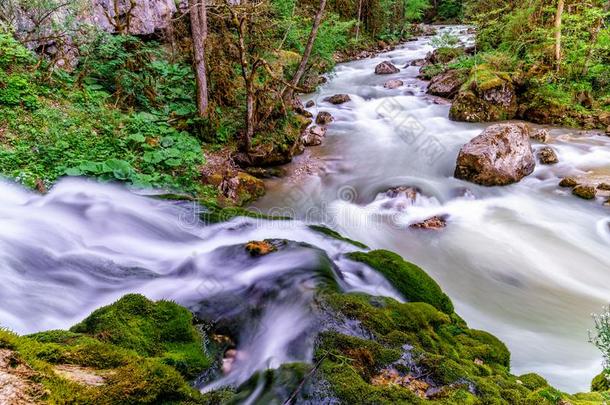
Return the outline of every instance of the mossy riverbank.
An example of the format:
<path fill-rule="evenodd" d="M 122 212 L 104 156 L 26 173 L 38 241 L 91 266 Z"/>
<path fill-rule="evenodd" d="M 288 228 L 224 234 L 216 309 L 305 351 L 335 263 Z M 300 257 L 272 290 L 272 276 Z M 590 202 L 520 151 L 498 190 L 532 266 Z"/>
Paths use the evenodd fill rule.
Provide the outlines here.
<path fill-rule="evenodd" d="M 570 395 L 553 388 L 540 376 L 533 374 L 517 376 L 510 373 L 510 353 L 502 342 L 487 332 L 471 329 L 454 311 L 450 300 L 435 282 L 420 268 L 387 251 L 369 251 L 348 254 L 347 258 L 370 266 L 386 278 L 407 301 L 402 303 L 390 298 L 358 293 L 343 293 L 336 283 L 320 283 L 311 305 L 311 311 L 318 320 L 312 330 L 314 356 L 311 363 L 294 363 L 256 374 L 238 387 L 228 387 L 203 394 L 194 388 L 193 381 L 200 375 L 220 375 L 227 338 L 237 342 L 238 336 L 220 336 L 214 329 L 214 323 L 195 318 L 187 309 L 168 301 L 153 302 L 140 295 L 131 294 L 110 305 L 99 309 L 69 330 L 58 330 L 18 336 L 7 330 L 0 331 L 0 365 L 5 358 L 7 366 L 0 367 L 0 378 L 7 375 L 21 397 L 13 403 L 112 404 L 197 404 L 240 403 L 255 393 L 255 403 L 327 403 L 398 404 L 600 404 L 610 393 L 599 376 L 593 383 L 597 392 Z M 336 269 L 330 270 L 324 265 L 326 277 L 341 278 Z M 293 243 L 279 243 L 280 249 Z"/>

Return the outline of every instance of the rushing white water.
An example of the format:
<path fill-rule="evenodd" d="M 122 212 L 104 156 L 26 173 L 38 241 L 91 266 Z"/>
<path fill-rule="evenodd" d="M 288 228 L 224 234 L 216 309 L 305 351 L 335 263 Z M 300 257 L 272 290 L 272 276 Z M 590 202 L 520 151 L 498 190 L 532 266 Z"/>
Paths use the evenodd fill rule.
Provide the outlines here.
<path fill-rule="evenodd" d="M 373 58 L 339 65 L 319 92 L 306 98 L 317 102 L 311 112 L 329 111 L 335 119 L 322 146 L 309 151 L 324 162 L 323 173 L 290 183 L 280 180 L 269 182 L 270 193 L 256 205 L 265 209 L 291 206 L 298 218 L 325 222 L 353 239 L 360 240 L 374 248 L 387 248 L 422 266 L 437 280 L 454 301 L 458 312 L 474 327 L 490 331 L 507 343 L 512 353 L 513 373 L 538 372 L 559 388 L 569 391 L 587 390 L 592 377 L 601 370 L 601 356 L 587 340 L 587 330 L 592 324 L 590 315 L 610 301 L 610 209 L 597 202 L 580 200 L 557 186 L 561 176 L 591 173 L 610 174 L 610 137 L 550 127 L 552 145 L 561 163 L 550 166 L 538 165 L 534 173 L 517 184 L 504 187 L 483 187 L 452 178 L 459 148 L 481 132 L 485 125 L 453 122 L 447 119 L 449 106 L 436 104 L 424 95 L 426 84 L 417 79 L 418 67 L 402 68 L 399 74 L 379 76 L 373 73 L 376 64 L 388 59 L 400 67 L 432 50 L 430 40 L 424 38 Z M 380 193 L 392 186 L 417 186 L 424 196 L 413 205 L 389 199 Z M 441 231 L 409 230 L 408 225 L 434 215 L 445 215 L 449 224 Z M 323 100 L 336 93 L 348 93 L 353 101 L 335 106 Z M 383 89 L 383 82 L 393 78 L 404 80 L 405 86 L 392 90 Z M 462 27 L 446 28 L 458 34 Z"/>
<path fill-rule="evenodd" d="M 418 68 L 410 67 L 395 76 L 405 80 L 406 86 L 391 91 L 381 88 L 386 77 L 372 75 L 374 64 L 389 58 L 400 66 L 432 49 L 428 39 L 420 39 L 379 57 L 338 66 L 330 81 L 314 96 L 320 109 L 331 111 L 335 118 L 323 147 L 311 149 L 326 163 L 326 173 L 297 182 L 270 182 L 271 191 L 259 206 L 293 213 L 306 221 L 269 221 L 241 218 L 208 227 L 199 221 L 195 207 L 136 195 L 122 187 L 76 179 L 63 180 L 45 196 L 35 194 L 8 183 L 0 183 L 0 325 L 22 333 L 69 327 L 98 307 L 112 302 L 127 292 L 140 292 L 152 299 L 171 299 L 220 324 L 228 321 L 239 333 L 236 362 L 229 374 L 205 388 L 245 381 L 253 372 L 290 361 L 311 361 L 311 343 L 306 336 L 313 320 L 308 307 L 322 254 L 314 248 L 294 243 L 269 256 L 253 258 L 242 247 L 250 240 L 289 239 L 323 248 L 332 261 L 343 289 L 401 298 L 381 275 L 341 256 L 357 248 L 311 231 L 306 223 L 322 221 L 375 248 L 389 248 L 426 268 L 452 297 L 460 314 L 473 326 L 494 332 L 511 347 L 514 373 L 538 371 L 556 385 L 569 391 L 586 390 L 590 379 L 600 369 L 600 356 L 585 340 L 591 313 L 610 300 L 610 233 L 608 211 L 599 204 L 578 200 L 556 186 L 560 176 L 589 171 L 610 172 L 610 138 L 591 135 L 568 136 L 569 131 L 553 129 L 553 144 L 562 163 L 552 166 L 539 166 L 533 175 L 516 185 L 500 188 L 482 188 L 451 177 L 458 149 L 485 126 L 448 122 L 448 106 L 435 104 L 423 96 L 425 84 L 415 78 Z M 438 232 L 408 229 L 409 224 L 434 215 L 447 215 L 448 227 Z M 415 185 L 423 191 L 414 204 L 402 198 L 389 198 L 382 192 L 395 185 Z M 324 96 L 350 92 L 353 101 L 338 107 L 322 102 Z M 403 129 L 413 127 L 413 117 L 424 129 L 416 137 Z"/>
<path fill-rule="evenodd" d="M 237 348 L 239 355 L 231 372 L 213 385 L 241 383 L 255 372 L 287 362 L 312 360 L 312 344 L 306 337 L 312 320 L 307 303 L 312 297 L 323 255 L 317 248 L 293 243 L 268 256 L 254 258 L 245 251 L 244 244 L 251 240 L 274 239 L 289 239 L 324 248 L 337 270 L 336 276 L 342 288 L 390 296 L 400 299 L 400 295 L 378 274 L 365 266 L 341 257 L 342 253 L 358 250 L 355 246 L 312 232 L 305 223 L 294 221 L 273 221 L 238 218 L 228 222 L 209 226 L 200 222 L 195 206 L 158 200 L 134 194 L 122 187 L 77 179 L 67 179 L 54 186 L 47 195 L 41 196 L 7 183 L 0 184 L 0 325 L 21 333 L 68 327 L 81 320 L 96 308 L 110 303 L 129 292 L 139 292 L 152 299 L 172 299 L 217 324 L 228 324 L 238 337 Z"/>

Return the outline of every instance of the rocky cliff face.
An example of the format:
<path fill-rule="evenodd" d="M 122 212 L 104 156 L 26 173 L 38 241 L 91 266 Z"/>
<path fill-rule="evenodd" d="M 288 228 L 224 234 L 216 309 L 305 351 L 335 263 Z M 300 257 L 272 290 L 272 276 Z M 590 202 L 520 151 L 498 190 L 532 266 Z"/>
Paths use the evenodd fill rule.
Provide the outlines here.
<path fill-rule="evenodd" d="M 117 25 L 127 24 L 129 19 L 129 25 L 127 31 L 135 35 L 147 35 L 167 28 L 172 17 L 177 10 L 176 3 L 172 0 L 132 0 L 131 2 L 127 0 L 92 0 L 91 8 L 92 12 L 90 17 L 86 19 L 86 21 L 109 32 L 113 32 L 117 30 Z"/>

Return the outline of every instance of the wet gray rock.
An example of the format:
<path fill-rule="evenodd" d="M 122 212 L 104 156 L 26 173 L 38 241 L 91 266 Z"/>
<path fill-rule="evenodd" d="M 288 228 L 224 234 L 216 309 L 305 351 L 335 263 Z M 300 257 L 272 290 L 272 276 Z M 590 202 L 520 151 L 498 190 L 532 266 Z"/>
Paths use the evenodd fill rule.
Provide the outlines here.
<path fill-rule="evenodd" d="M 455 69 L 450 69 L 445 72 L 433 77 L 427 89 L 427 93 L 433 95 L 446 98 L 453 98 L 459 91 L 462 85 L 466 82 L 467 76 L 463 71 Z"/>
<path fill-rule="evenodd" d="M 403 86 L 404 82 L 400 80 L 396 79 L 392 79 L 384 83 L 384 88 L 389 89 L 395 89 L 399 87 Z"/>
<path fill-rule="evenodd" d="M 384 61 L 379 64 L 375 67 L 375 74 L 381 75 L 386 74 L 392 74 L 397 73 L 400 71 L 395 65 L 388 61 Z"/>
<path fill-rule="evenodd" d="M 535 167 L 535 161 L 529 140 L 529 128 L 524 123 L 509 123 L 492 125 L 461 148 L 457 160 L 454 177 L 487 186 L 506 185 L 520 181 L 524 177 L 532 173 Z"/>
<path fill-rule="evenodd" d="M 316 146 L 320 145 L 325 137 L 326 133 L 326 128 L 318 126 L 312 126 L 305 131 L 302 136 L 302 141 L 305 146 Z"/>

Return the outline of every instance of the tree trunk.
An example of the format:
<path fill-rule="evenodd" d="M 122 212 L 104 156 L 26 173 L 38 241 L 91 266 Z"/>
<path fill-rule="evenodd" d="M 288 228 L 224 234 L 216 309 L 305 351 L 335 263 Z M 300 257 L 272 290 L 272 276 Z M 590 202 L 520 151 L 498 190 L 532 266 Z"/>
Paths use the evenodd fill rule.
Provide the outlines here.
<path fill-rule="evenodd" d="M 362 5 L 363 0 L 359 0 L 358 5 L 357 21 L 356 34 L 356 42 L 358 42 L 360 30 L 361 21 L 361 17 Z"/>
<path fill-rule="evenodd" d="M 320 0 L 319 9 L 315 17 L 306 46 L 299 65 L 295 73 L 290 82 L 290 86 L 286 87 L 283 92 L 283 97 L 284 103 L 288 103 L 291 99 L 294 91 L 294 87 L 297 87 L 300 80 L 305 72 L 310 55 L 313 47 L 326 5 L 326 0 Z"/>
<path fill-rule="evenodd" d="M 561 35 L 562 17 L 564 6 L 564 0 L 558 0 L 558 2 L 555 20 L 555 55 L 556 71 L 559 72 L 561 64 Z"/>
<path fill-rule="evenodd" d="M 198 113 L 200 117 L 207 117 L 208 113 L 208 102 L 207 75 L 205 63 L 205 43 L 207 36 L 207 14 L 205 0 L 189 0 L 190 12 L 189 10 L 193 48 L 193 58 L 195 74 L 196 78 L 197 102 Z"/>

